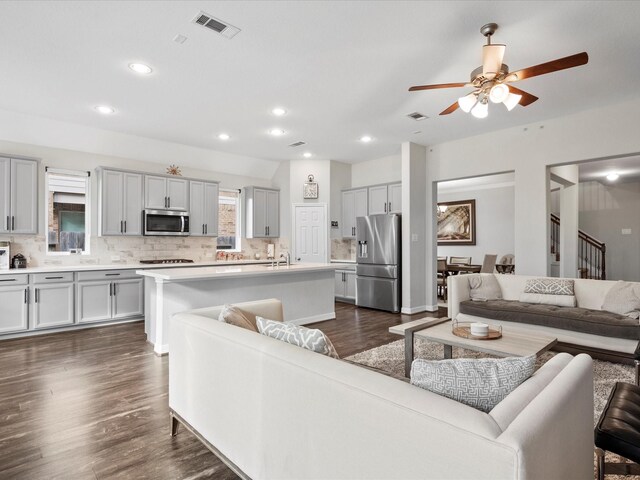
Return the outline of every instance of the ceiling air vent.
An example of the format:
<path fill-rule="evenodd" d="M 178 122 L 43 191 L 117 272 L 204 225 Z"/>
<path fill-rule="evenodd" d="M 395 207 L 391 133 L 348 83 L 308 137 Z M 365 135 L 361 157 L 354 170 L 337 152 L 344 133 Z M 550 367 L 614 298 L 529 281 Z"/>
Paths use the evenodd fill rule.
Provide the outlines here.
<path fill-rule="evenodd" d="M 293 143 L 288 146 L 290 147 L 298 147 L 306 144 L 307 143 L 303 141 L 300 141 Z"/>
<path fill-rule="evenodd" d="M 407 116 L 417 121 L 420 121 L 428 118 L 428 117 L 418 112 L 414 112 L 407 115 Z"/>
<path fill-rule="evenodd" d="M 213 17 L 211 15 L 201 12 L 193 19 L 193 22 L 211 30 L 222 35 L 227 38 L 233 38 L 236 34 L 240 32 L 240 29 Z"/>

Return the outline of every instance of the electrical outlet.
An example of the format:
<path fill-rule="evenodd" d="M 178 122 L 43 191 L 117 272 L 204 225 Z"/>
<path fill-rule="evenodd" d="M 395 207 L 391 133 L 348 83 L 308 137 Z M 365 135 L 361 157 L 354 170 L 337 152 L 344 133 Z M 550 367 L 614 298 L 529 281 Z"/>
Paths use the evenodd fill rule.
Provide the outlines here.
<path fill-rule="evenodd" d="M 205 257 L 212 257 L 214 256 L 213 252 L 205 252 Z"/>
<path fill-rule="evenodd" d="M 629 228 L 624 228 L 621 230 L 621 234 L 624 235 L 630 235 L 632 234 L 632 230 Z"/>
<path fill-rule="evenodd" d="M 118 255 L 112 255 L 111 257 L 111 261 L 113 262 L 120 261 L 120 256 Z"/>
<path fill-rule="evenodd" d="M 414 242 L 418 242 L 418 234 L 411 234 L 411 241 Z"/>

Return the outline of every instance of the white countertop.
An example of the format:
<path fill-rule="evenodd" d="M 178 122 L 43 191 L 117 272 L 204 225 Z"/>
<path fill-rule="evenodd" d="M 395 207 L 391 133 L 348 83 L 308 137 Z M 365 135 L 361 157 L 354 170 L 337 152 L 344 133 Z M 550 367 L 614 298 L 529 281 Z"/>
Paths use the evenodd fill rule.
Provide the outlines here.
<path fill-rule="evenodd" d="M 301 263 L 288 266 L 284 265 L 275 268 L 270 265 L 238 265 L 214 266 L 198 268 L 179 268 L 148 270 L 140 270 L 136 271 L 137 274 L 165 281 L 195 280 L 249 276 L 275 275 L 292 273 L 322 271 L 334 271 L 340 268 L 339 264 L 323 263 Z"/>
<path fill-rule="evenodd" d="M 199 262 L 184 264 L 145 264 L 139 263 L 117 264 L 102 265 L 98 264 L 64 265 L 49 265 L 37 267 L 30 267 L 22 269 L 18 269 L 0 270 L 0 275 L 34 274 L 39 273 L 90 271 L 140 269 L 161 269 L 184 268 L 233 265 L 271 264 L 271 260 L 238 260 L 236 261 L 223 261 Z"/>

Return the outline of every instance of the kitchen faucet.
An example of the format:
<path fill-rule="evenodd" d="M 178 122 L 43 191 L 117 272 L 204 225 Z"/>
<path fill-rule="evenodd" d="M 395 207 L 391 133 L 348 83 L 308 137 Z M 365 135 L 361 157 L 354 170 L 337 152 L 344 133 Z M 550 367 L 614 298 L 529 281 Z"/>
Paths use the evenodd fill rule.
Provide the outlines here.
<path fill-rule="evenodd" d="M 286 265 L 289 266 L 290 266 L 291 262 L 290 252 L 285 252 L 280 254 L 280 258 L 282 258 L 284 257 L 286 261 Z M 279 261 L 278 262 L 279 264 Z"/>

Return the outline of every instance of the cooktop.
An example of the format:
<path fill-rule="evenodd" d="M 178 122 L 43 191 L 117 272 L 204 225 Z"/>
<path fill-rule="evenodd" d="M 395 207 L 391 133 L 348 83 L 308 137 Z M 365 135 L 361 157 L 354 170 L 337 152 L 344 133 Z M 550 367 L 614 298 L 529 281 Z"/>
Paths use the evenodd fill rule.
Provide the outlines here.
<path fill-rule="evenodd" d="M 194 261 L 189 259 L 154 259 L 152 260 L 140 260 L 140 263 L 145 264 L 169 264 L 190 263 L 194 263 Z"/>

